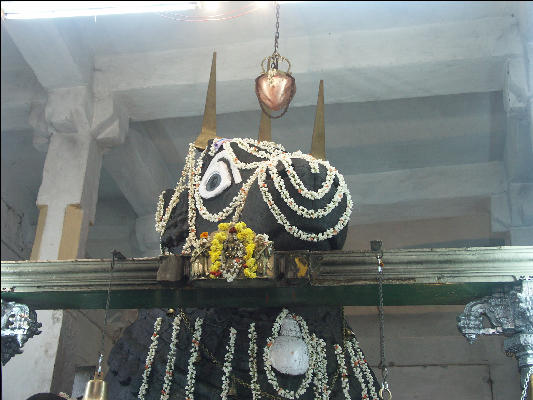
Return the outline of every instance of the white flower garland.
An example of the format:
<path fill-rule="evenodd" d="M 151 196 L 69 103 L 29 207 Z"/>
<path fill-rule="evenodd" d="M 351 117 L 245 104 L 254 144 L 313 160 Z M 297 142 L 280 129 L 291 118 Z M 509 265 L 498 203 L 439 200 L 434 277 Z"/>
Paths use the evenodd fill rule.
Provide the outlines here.
<path fill-rule="evenodd" d="M 314 381 L 315 388 L 314 392 L 315 394 L 315 399 L 320 399 L 325 400 L 329 399 L 331 391 L 328 387 L 327 364 L 326 348 L 326 344 L 324 340 L 317 338 L 313 333 L 313 343 L 314 341 L 316 355 L 315 356 Z"/>
<path fill-rule="evenodd" d="M 274 156 L 287 153 L 282 145 L 267 141 L 259 142 L 253 139 L 245 138 L 237 138 L 224 142 L 223 147 L 225 151 L 227 151 L 236 166 L 241 169 L 255 169 L 265 163 L 261 161 L 247 163 L 241 162 L 235 154 L 231 146 L 231 143 L 235 143 L 242 150 L 258 158 L 269 160 Z M 266 152 L 258 149 L 264 149 Z"/>
<path fill-rule="evenodd" d="M 338 234 L 348 223 L 353 207 L 353 203 L 345 181 L 342 175 L 326 161 L 317 159 L 301 152 L 287 153 L 283 146 L 270 142 L 261 142 L 251 139 L 238 138 L 215 143 L 203 151 L 195 163 L 195 146 L 191 144 L 180 179 L 175 189 L 169 205 L 164 209 L 164 192 L 160 195 L 156 215 L 156 230 L 163 234 L 173 209 L 176 205 L 183 190 L 188 189 L 188 220 L 189 232 L 182 253 L 188 255 L 198 242 L 195 225 L 197 211 L 206 221 L 219 222 L 228 218 L 233 214 L 232 221 L 237 222 L 244 207 L 247 195 L 253 184 L 256 180 L 262 197 L 276 220 L 290 234 L 302 240 L 314 242 L 326 240 Z M 199 191 L 202 168 L 206 154 L 214 155 L 221 147 L 238 169 L 256 169 L 226 207 L 217 213 L 210 213 L 205 206 Z M 282 199 L 296 214 L 305 218 L 315 219 L 327 216 L 338 206 L 342 199 L 346 196 L 346 208 L 335 225 L 319 233 L 306 232 L 292 225 L 274 202 L 266 182 L 267 172 L 272 178 L 275 188 L 280 194 Z M 298 205 L 288 192 L 286 184 L 277 171 L 277 165 L 280 161 L 283 165 L 290 183 L 301 196 L 313 200 L 321 199 L 332 190 L 336 177 L 338 181 L 338 186 L 330 202 L 321 209 L 315 210 Z M 318 191 L 308 190 L 294 170 L 291 159 L 302 159 L 308 162 L 312 173 L 318 173 L 321 165 L 326 169 L 326 177 Z M 236 144 L 242 150 L 258 158 L 258 161 L 247 163 L 239 161 L 232 148 L 232 144 Z"/>
<path fill-rule="evenodd" d="M 229 341 L 226 348 L 227 350 L 226 354 L 224 358 L 225 362 L 224 361 L 223 369 L 222 388 L 221 397 L 223 400 L 227 399 L 227 396 L 230 388 L 229 383 L 229 379 L 232 368 L 232 363 L 234 351 L 236 336 L 237 331 L 231 326 L 230 331 Z"/>
<path fill-rule="evenodd" d="M 263 356 L 265 373 L 269 382 L 273 387 L 277 394 L 288 399 L 296 399 L 303 395 L 307 390 L 312 379 L 314 367 L 315 354 L 313 341 L 309 334 L 307 324 L 303 318 L 295 314 L 290 314 L 287 309 L 283 309 L 274 322 L 272 330 L 272 336 L 267 339 L 267 343 L 264 349 Z M 300 385 L 296 391 L 285 389 L 279 386 L 275 373 L 272 368 L 270 348 L 279 334 L 283 319 L 288 316 L 291 317 L 298 323 L 303 339 L 307 346 L 309 354 L 309 366 Z"/>
<path fill-rule="evenodd" d="M 328 161 L 324 161 L 320 160 L 320 162 L 326 169 L 327 173 L 326 178 L 320 189 L 318 191 L 314 191 L 307 189 L 294 170 L 292 165 L 291 158 L 301 158 L 309 162 L 311 169 L 313 164 L 316 168 L 319 164 L 319 160 L 313 158 L 312 156 L 304 154 L 299 151 L 294 153 L 279 156 L 279 159 L 283 164 L 293 186 L 300 191 L 299 193 L 304 197 L 313 200 L 320 199 L 329 192 L 337 172 L 335 168 L 330 165 Z M 273 172 L 277 175 L 277 169 Z"/>
<path fill-rule="evenodd" d="M 177 340 L 180 328 L 181 314 L 178 314 L 173 320 L 171 341 L 170 344 L 170 349 L 168 355 L 163 387 L 161 393 L 161 400 L 168 400 L 170 395 L 170 391 L 173 379 L 173 374 L 175 362 L 176 354 L 176 348 Z"/>
<path fill-rule="evenodd" d="M 255 323 L 251 323 L 249 329 L 248 338 L 249 336 L 249 367 L 251 379 L 250 387 L 252 392 L 252 399 L 255 400 L 260 399 L 260 388 L 258 382 L 257 359 L 257 335 L 255 329 Z"/>
<path fill-rule="evenodd" d="M 286 217 L 279 209 L 274 202 L 265 182 L 266 174 L 264 170 L 260 170 L 259 179 L 259 188 L 267 205 L 279 224 L 283 226 L 287 232 L 300 239 L 307 241 L 320 241 L 328 239 L 336 235 L 346 226 L 349 221 L 349 217 L 351 213 L 353 205 L 350 194 L 346 189 L 345 193 L 347 198 L 347 208 L 339 219 L 338 223 L 332 228 L 318 234 L 305 232 L 290 224 Z"/>
<path fill-rule="evenodd" d="M 316 210 L 308 209 L 295 203 L 294 199 L 291 198 L 283 180 L 277 172 L 275 167 L 269 167 L 269 172 L 272 177 L 276 188 L 287 205 L 299 215 L 309 218 L 320 218 L 329 214 L 339 203 L 342 199 L 344 194 L 343 190 L 345 183 L 342 175 L 339 175 L 339 179 L 340 183 L 336 192 L 333 197 L 332 201 L 327 204 L 326 206 L 321 209 Z M 329 183 L 326 187 L 330 187 Z M 318 198 L 322 198 L 323 196 L 317 197 Z M 289 171 L 289 176 L 291 176 Z"/>
<path fill-rule="evenodd" d="M 190 143 L 189 146 L 189 150 L 185 161 L 185 165 L 172 197 L 167 207 L 164 211 L 164 195 L 166 191 L 164 191 L 160 194 L 157 209 L 155 216 L 156 223 L 155 227 L 157 232 L 163 233 L 171 213 L 178 201 L 179 197 L 185 188 L 186 188 L 185 181 L 187 177 L 187 173 L 190 169 L 194 162 L 194 144 Z"/>
<path fill-rule="evenodd" d="M 362 352 L 356 339 L 355 338 L 351 341 L 346 341 L 347 350 L 350 355 L 352 367 L 355 374 L 361 384 L 362 390 L 362 399 L 368 399 L 368 391 L 370 391 L 370 400 L 378 400 L 379 398 L 376 392 L 374 385 L 374 381 L 366 360 L 364 357 Z M 368 384 L 364 382 L 363 377 L 363 373 L 365 376 Z"/>
<path fill-rule="evenodd" d="M 144 400 L 146 392 L 148 388 L 148 379 L 150 375 L 155 354 L 158 345 L 159 331 L 161 326 L 162 320 L 161 316 L 155 320 L 154 326 L 154 330 L 153 334 L 151 338 L 152 342 L 149 347 L 148 353 L 146 359 L 142 382 L 139 390 L 138 397 L 139 400 Z"/>
<path fill-rule="evenodd" d="M 195 327 L 193 335 L 190 353 L 190 356 L 188 364 L 187 383 L 185 388 L 186 400 L 194 400 L 194 389 L 195 385 L 196 373 L 195 362 L 198 356 L 199 350 L 200 341 L 202 332 L 202 328 L 203 318 L 197 318 L 195 322 Z"/>
<path fill-rule="evenodd" d="M 349 382 L 347 369 L 345 363 L 345 359 L 343 349 L 340 345 L 336 344 L 334 346 L 335 353 L 337 357 L 337 360 L 341 377 L 342 388 L 346 399 L 350 399 L 349 388 Z"/>

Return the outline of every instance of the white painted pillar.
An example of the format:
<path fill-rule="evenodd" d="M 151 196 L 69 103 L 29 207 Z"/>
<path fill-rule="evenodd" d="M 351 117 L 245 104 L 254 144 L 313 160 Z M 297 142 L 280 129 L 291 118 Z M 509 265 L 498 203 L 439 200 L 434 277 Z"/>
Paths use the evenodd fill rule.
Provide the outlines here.
<path fill-rule="evenodd" d="M 533 110 L 532 101 L 533 75 L 532 71 L 533 59 L 533 7 L 525 1 L 519 8 L 519 24 L 523 53 L 520 57 L 510 58 L 506 64 L 503 98 L 504 107 L 507 114 L 507 127 L 504 157 L 504 162 L 506 173 L 506 192 L 491 199 L 492 231 L 509 231 L 509 245 L 533 245 Z"/>
<path fill-rule="evenodd" d="M 52 136 L 48 150 L 43 171 L 43 179 L 37 199 L 37 204 L 42 210 L 46 207 L 46 218 L 39 243 L 37 242 L 31 257 L 43 260 L 49 260 L 67 258 L 85 258 L 85 247 L 89 226 L 94 222 L 102 157 L 102 153 L 93 137 L 87 134 L 72 135 L 72 134 L 57 133 Z"/>
<path fill-rule="evenodd" d="M 41 260 L 84 258 L 88 231 L 95 217 L 101 167 L 104 151 L 111 146 L 122 143 L 127 129 L 127 117 L 110 97 L 93 100 L 91 91 L 84 86 L 50 91 L 45 109 L 31 115 L 30 120 L 35 129 L 35 146 L 47 153 L 36 205 L 41 209 L 31 258 Z M 70 392 L 73 383 L 74 367 L 97 361 L 100 331 L 93 323 L 73 312 L 69 314 L 59 310 L 40 310 L 37 317 L 43 323 L 42 334 L 29 340 L 23 348 L 23 353 L 15 357 L 2 368 L 2 398 L 8 400 L 21 400 L 40 392 Z M 78 331 L 85 332 L 85 336 L 73 332 L 73 320 Z M 35 368 L 39 369 L 32 374 L 24 373 Z"/>

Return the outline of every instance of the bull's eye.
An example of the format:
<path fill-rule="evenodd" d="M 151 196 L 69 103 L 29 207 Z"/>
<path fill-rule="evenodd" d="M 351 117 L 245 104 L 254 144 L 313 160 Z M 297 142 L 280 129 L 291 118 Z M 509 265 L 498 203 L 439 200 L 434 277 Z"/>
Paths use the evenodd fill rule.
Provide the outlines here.
<path fill-rule="evenodd" d="M 220 185 L 222 180 L 219 173 L 217 172 L 213 174 L 212 174 L 208 181 L 207 180 L 206 189 L 209 192 L 214 190 Z"/>
<path fill-rule="evenodd" d="M 231 185 L 232 181 L 230 171 L 226 162 L 219 158 L 212 160 L 202 178 L 200 183 L 199 192 L 201 197 L 207 199 L 215 197 L 220 194 Z"/>

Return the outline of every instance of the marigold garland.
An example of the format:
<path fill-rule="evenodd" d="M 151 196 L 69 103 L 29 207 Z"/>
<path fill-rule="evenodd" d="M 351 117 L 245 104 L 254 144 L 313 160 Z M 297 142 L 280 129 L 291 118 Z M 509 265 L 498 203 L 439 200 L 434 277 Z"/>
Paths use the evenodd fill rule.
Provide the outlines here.
<path fill-rule="evenodd" d="M 264 269 L 272 251 L 272 243 L 268 240 L 268 236 L 264 234 L 256 234 L 242 222 L 234 223 L 220 223 L 217 230 L 210 235 L 206 232 L 201 232 L 199 240 L 192 254 L 191 262 L 192 266 L 191 272 L 193 277 L 204 277 L 215 278 L 222 277 L 230 283 L 240 275 L 253 279 L 257 277 L 259 272 L 264 273 Z M 207 262 L 205 257 L 209 257 L 210 265 L 207 271 Z M 264 267 L 258 272 L 259 265 Z"/>

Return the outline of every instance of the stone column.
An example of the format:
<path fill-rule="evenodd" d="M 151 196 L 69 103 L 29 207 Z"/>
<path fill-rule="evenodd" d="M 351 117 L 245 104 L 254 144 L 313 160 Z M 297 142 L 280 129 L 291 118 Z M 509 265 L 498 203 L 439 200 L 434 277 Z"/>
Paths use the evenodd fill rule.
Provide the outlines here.
<path fill-rule="evenodd" d="M 40 212 L 31 258 L 35 260 L 47 260 L 84 258 L 88 231 L 95 217 L 103 153 L 110 147 L 123 143 L 128 125 L 128 117 L 109 95 L 95 100 L 90 89 L 85 86 L 49 90 L 46 106 L 32 110 L 30 121 L 35 130 L 34 143 L 38 149 L 47 152 L 37 202 Z M 26 398 L 38 392 L 70 392 L 76 365 L 92 365 L 97 361 L 101 330 L 97 323 L 104 319 L 98 313 L 90 318 L 82 313 L 74 312 L 39 310 L 37 319 L 43 324 L 42 334 L 29 340 L 23 347 L 23 353 L 10 360 L 3 369 L 3 398 Z M 38 370 L 27 384 L 23 384 L 27 378 L 22 372 L 34 367 Z M 42 173 L 39 171 L 27 171 L 31 173 Z"/>
<path fill-rule="evenodd" d="M 84 87 L 51 90 L 44 114 L 44 126 L 50 135 L 50 139 L 43 172 L 43 179 L 38 195 L 37 202 L 40 212 L 36 235 L 31 258 L 43 260 L 84 258 L 88 229 L 94 222 L 103 152 L 107 147 L 123 142 L 127 123 L 127 119 L 114 109 L 114 103 L 108 99 L 94 102 L 89 88 Z M 46 136 L 41 132 L 35 136 L 40 139 L 39 145 L 42 146 L 42 138 Z M 34 124 L 42 130 L 43 122 Z"/>
<path fill-rule="evenodd" d="M 505 110 L 507 114 L 507 128 L 504 155 L 504 161 L 507 183 L 505 192 L 492 197 L 491 202 L 492 228 L 493 232 L 509 232 L 509 245 L 533 245 L 533 126 L 530 116 L 533 112 L 532 108 L 530 90 L 532 77 L 528 73 L 528 69 L 531 65 L 531 52 L 527 50 L 530 46 L 526 43 L 523 57 L 515 58 L 508 60 L 505 71 L 505 81 L 503 93 L 503 101 Z"/>

